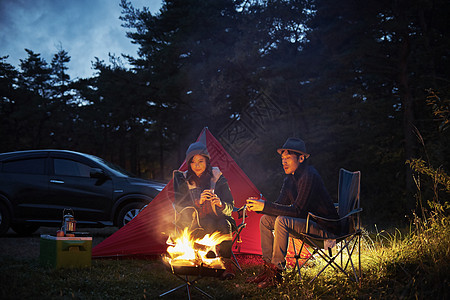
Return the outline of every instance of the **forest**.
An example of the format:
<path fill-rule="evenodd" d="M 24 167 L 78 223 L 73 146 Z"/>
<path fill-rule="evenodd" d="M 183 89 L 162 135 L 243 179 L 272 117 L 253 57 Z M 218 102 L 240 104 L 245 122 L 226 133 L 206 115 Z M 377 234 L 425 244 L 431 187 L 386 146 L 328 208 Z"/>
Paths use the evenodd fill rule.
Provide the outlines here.
<path fill-rule="evenodd" d="M 450 102 L 450 2 L 446 0 L 349 0 L 335 1 L 313 0 L 164 0 L 160 12 L 152 13 L 146 8 L 136 8 L 129 2 L 122 0 L 122 23 L 128 30 L 127 37 L 139 46 L 138 57 L 110 55 L 109 61 L 93 60 L 93 77 L 72 80 L 67 72 L 71 54 L 60 48 L 48 62 L 30 48 L 18 67 L 8 64 L 8 53 L 0 53 L 0 152 L 47 148 L 68 149 L 93 154 L 113 162 L 142 177 L 167 181 L 183 161 L 185 151 L 205 126 L 216 137 L 265 197 L 272 201 L 276 199 L 283 177 L 279 156 L 276 151 L 288 137 L 298 137 L 304 140 L 311 155 L 310 161 L 322 176 L 331 195 L 336 198 L 339 168 L 362 172 L 361 197 L 364 210 L 363 224 L 399 224 L 409 222 L 416 207 L 417 175 L 409 163 L 413 158 L 448 172 L 450 168 L 449 108 Z M 448 201 L 448 194 L 438 189 L 430 189 L 441 194 L 440 201 Z M 124 61 L 133 67 L 125 67 Z"/>

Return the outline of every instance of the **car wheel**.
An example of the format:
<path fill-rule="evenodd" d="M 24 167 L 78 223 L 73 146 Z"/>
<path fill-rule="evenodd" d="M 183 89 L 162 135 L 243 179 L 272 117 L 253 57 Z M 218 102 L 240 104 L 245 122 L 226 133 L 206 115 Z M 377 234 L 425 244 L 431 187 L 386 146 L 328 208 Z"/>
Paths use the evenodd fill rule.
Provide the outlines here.
<path fill-rule="evenodd" d="M 125 225 L 129 222 L 140 212 L 142 208 L 146 204 L 139 202 L 134 202 L 126 205 L 121 209 L 118 215 L 117 220 L 116 222 L 119 228 L 123 227 Z"/>
<path fill-rule="evenodd" d="M 11 224 L 11 229 L 20 235 L 27 236 L 32 234 L 37 231 L 40 227 L 39 225 L 33 224 L 27 224 L 21 223 L 19 224 Z"/>
<path fill-rule="evenodd" d="M 10 226 L 10 214 L 7 207 L 2 203 L 0 201 L 0 235 L 2 235 L 6 234 Z"/>

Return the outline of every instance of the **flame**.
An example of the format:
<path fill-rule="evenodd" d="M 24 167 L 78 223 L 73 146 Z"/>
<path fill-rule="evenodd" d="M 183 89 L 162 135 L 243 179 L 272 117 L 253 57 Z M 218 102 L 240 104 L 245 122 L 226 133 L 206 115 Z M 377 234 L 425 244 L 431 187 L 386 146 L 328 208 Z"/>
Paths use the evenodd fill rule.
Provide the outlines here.
<path fill-rule="evenodd" d="M 224 235 L 219 232 L 215 232 L 211 234 L 206 234 L 202 239 L 193 239 L 187 227 L 185 228 L 180 236 L 179 236 L 173 240 L 170 236 L 166 243 L 168 244 L 167 253 L 170 255 L 163 258 L 171 265 L 184 266 L 207 265 L 208 267 L 217 268 L 225 268 L 220 257 L 217 257 L 216 246 L 222 242 L 232 238 L 228 235 Z"/>

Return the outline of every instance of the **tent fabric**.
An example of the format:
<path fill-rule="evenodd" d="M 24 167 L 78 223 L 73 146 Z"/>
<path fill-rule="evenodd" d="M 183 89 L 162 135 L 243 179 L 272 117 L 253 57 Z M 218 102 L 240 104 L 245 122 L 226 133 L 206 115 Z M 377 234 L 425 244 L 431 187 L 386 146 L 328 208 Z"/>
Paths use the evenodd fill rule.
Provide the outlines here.
<path fill-rule="evenodd" d="M 161 192 L 130 222 L 92 249 L 92 257 L 137 256 L 146 256 L 159 255 L 165 252 L 167 248 L 166 240 L 174 230 L 174 210 L 172 204 L 174 200 L 173 182 L 171 180 Z M 197 140 L 206 143 L 208 151 L 211 157 L 211 165 L 219 168 L 227 179 L 237 208 L 245 205 L 247 197 L 253 197 L 261 195 L 259 191 L 217 140 L 213 136 L 208 129 L 204 128 Z M 233 247 L 234 254 L 261 254 L 259 226 L 259 222 L 261 215 L 251 211 L 246 218 L 247 227 L 241 232 L 242 243 L 236 243 Z M 187 169 L 186 161 L 179 168 L 183 171 Z M 238 224 L 241 222 L 236 213 L 232 214 Z"/>

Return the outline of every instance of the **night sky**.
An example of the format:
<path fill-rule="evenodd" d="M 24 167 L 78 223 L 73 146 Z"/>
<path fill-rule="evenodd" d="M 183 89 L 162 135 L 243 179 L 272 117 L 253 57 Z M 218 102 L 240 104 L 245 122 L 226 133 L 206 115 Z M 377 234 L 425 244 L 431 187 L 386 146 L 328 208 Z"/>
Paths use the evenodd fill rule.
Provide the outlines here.
<path fill-rule="evenodd" d="M 108 53 L 119 56 L 123 53 L 136 57 L 138 46 L 131 43 L 130 39 L 126 37 L 126 29 L 121 26 L 122 22 L 119 18 L 121 14 L 120 0 L 0 0 L 0 56 L 10 55 L 6 61 L 19 69 L 20 59 L 26 59 L 28 55 L 24 49 L 29 49 L 36 53 L 40 53 L 42 58 L 50 64 L 53 56 L 61 48 L 65 50 L 71 58 L 68 72 L 72 79 L 91 77 L 94 73 L 91 62 L 97 57 L 109 64 Z M 129 0 L 135 8 L 148 7 L 153 14 L 158 12 L 161 6 L 161 0 Z M 127 60 L 122 60 L 125 64 Z"/>

